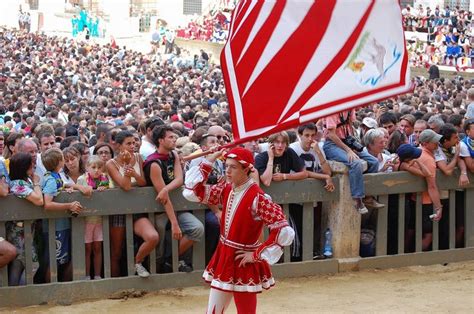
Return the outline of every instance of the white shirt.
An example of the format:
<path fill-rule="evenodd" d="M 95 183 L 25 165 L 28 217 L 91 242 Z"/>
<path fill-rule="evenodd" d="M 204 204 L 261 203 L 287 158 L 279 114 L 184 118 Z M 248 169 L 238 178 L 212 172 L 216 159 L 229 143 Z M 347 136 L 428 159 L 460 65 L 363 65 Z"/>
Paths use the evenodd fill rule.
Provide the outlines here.
<path fill-rule="evenodd" d="M 35 174 L 40 178 L 40 181 L 42 184 L 44 176 L 47 171 L 44 166 L 41 159 L 41 154 L 38 153 L 37 155 L 36 162 Z"/>
<path fill-rule="evenodd" d="M 139 152 L 143 160 L 146 160 L 149 155 L 153 154 L 156 150 L 156 146 L 151 143 L 144 137 L 142 137 L 142 144 L 141 144 Z"/>
<path fill-rule="evenodd" d="M 442 160 L 447 161 L 447 157 L 445 153 L 443 151 L 441 147 L 438 147 L 436 151 L 434 152 L 435 162 L 444 161 Z"/>
<path fill-rule="evenodd" d="M 289 147 L 292 148 L 301 159 L 304 160 L 306 169 L 314 169 L 310 171 L 316 171 L 320 169 L 321 169 L 321 162 L 318 157 L 316 153 L 313 149 L 309 149 L 308 151 L 303 150 L 303 149 L 300 142 L 298 140 L 298 142 L 291 143 Z M 322 154 L 325 157 L 323 148 L 322 147 L 323 143 L 318 141 L 318 145 Z M 308 155 L 308 154 L 314 157 L 314 161 L 310 160 L 310 158 L 308 158 L 304 155 Z"/>
<path fill-rule="evenodd" d="M 460 143 L 460 157 L 469 157 L 471 156 L 470 153 L 468 146 L 462 141 Z"/>

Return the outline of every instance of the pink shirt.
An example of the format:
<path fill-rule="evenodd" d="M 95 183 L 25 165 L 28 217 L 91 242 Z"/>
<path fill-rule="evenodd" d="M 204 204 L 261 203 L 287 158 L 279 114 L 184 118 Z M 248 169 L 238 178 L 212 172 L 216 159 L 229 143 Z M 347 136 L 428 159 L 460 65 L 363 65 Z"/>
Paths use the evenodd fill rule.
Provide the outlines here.
<path fill-rule="evenodd" d="M 352 122 L 356 121 L 356 115 L 354 110 L 351 110 L 350 125 L 343 126 L 337 127 L 338 124 L 341 123 L 340 113 L 334 114 L 324 118 L 324 124 L 326 128 L 325 131 L 325 138 L 327 135 L 327 133 L 329 129 L 336 129 L 336 135 L 340 138 L 345 138 L 347 132 L 348 134 L 347 135 L 353 135 Z M 345 111 L 342 113 L 344 118 L 346 118 L 348 114 L 348 111 Z"/>

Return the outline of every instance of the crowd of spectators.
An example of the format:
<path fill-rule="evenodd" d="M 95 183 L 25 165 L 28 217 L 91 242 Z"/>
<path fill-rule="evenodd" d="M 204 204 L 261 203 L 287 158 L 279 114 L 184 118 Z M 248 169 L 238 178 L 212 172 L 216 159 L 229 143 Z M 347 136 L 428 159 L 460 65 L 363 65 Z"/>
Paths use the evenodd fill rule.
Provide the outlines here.
<path fill-rule="evenodd" d="M 472 67 L 472 60 L 474 53 L 471 47 L 473 31 L 472 18 L 472 12 L 460 9 L 459 7 L 453 8 L 447 6 L 443 9 L 437 6 L 435 8 L 425 7 L 421 4 L 415 8 L 408 6 L 402 10 L 403 22 L 405 30 L 413 33 L 406 34 L 415 34 L 420 33 L 425 35 L 424 39 L 418 36 L 408 37 L 408 49 L 411 55 L 410 58 L 413 66 L 424 66 L 428 64 L 437 64 L 457 67 L 459 69 L 466 69 Z"/>
<path fill-rule="evenodd" d="M 175 212 L 169 192 L 181 188 L 186 171 L 202 162 L 205 157 L 185 163 L 181 158 L 195 152 L 232 142 L 232 130 L 222 73 L 218 65 L 207 63 L 203 66 L 172 53 L 164 59 L 118 47 L 93 45 L 75 40 L 3 29 L 0 33 L 0 155 L 0 195 L 11 193 L 49 211 L 70 211 L 73 216 L 80 215 L 83 208 L 79 202 L 57 203 L 54 197 L 62 191 L 78 191 L 83 194 L 99 193 L 108 188 L 120 188 L 125 191 L 142 186 L 151 186 L 157 191 L 157 200 L 165 207 L 165 213 L 150 220 L 148 215 L 134 214 L 133 231 L 139 240 L 135 252 L 135 271 L 141 277 L 149 276 L 145 257 L 157 246 L 159 272 L 171 271 L 170 238 L 179 239 L 179 271 L 192 271 L 192 260 L 188 250 L 198 241 L 206 241 L 206 259 L 210 258 L 219 240 L 220 208 L 211 206 L 206 212 L 204 225 L 191 213 Z M 340 161 L 348 166 L 354 210 L 363 215 L 365 228 L 370 230 L 373 213 L 384 205 L 364 191 L 362 159 L 367 161 L 369 173 L 405 170 L 426 179 L 429 188 L 423 196 L 423 249 L 429 250 L 432 242 L 431 219 L 445 223 L 443 212 L 446 195 L 436 187 L 436 168 L 451 176 L 456 166 L 460 168 L 459 186 L 469 183 L 468 172 L 474 173 L 474 82 L 458 77 L 452 80 L 415 78 L 415 92 L 385 100 L 361 109 L 341 113 L 243 145 L 257 156 L 253 180 L 267 186 L 277 182 L 310 178 L 323 180 L 328 194 L 335 190 L 328 161 Z M 23 284 L 22 274 L 25 266 L 23 223 L 8 222 L 6 239 L 0 238 L 0 267 L 9 264 L 9 285 Z M 101 247 L 103 239 L 101 217 L 87 217 L 85 233 L 88 279 L 99 279 L 102 275 Z M 56 239 L 61 245 L 57 257 L 59 281 L 71 280 L 71 218 L 56 220 Z M 35 282 L 49 282 L 48 227 L 46 220 L 35 222 Z M 124 215 L 111 215 L 110 220 L 111 262 L 112 276 L 123 276 L 125 225 Z M 292 204 L 288 220 L 297 233 L 290 254 L 293 261 L 301 260 L 302 220 L 301 204 Z M 225 176 L 225 168 L 222 160 L 216 160 L 207 184 L 215 184 Z M 407 253 L 413 249 L 414 216 L 407 214 Z M 407 196 L 407 213 L 414 213 L 415 200 Z M 460 242 L 463 237 L 463 225 L 460 217 L 456 235 Z"/>
<path fill-rule="evenodd" d="M 207 41 L 217 43 L 225 43 L 227 39 L 230 25 L 230 16 L 228 12 L 224 12 L 219 10 L 220 11 L 212 11 L 198 19 L 190 21 L 185 27 L 181 27 L 177 29 L 177 37 L 193 40 Z"/>

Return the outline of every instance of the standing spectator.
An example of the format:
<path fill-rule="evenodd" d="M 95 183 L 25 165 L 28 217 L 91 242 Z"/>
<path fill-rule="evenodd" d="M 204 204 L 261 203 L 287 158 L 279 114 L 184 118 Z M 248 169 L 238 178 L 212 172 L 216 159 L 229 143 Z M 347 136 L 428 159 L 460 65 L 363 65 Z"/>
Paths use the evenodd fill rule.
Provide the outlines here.
<path fill-rule="evenodd" d="M 4 148 L 5 138 L 3 130 L 0 130 L 0 160 L 3 160 L 3 154 Z"/>
<path fill-rule="evenodd" d="M 474 119 L 470 119 L 465 121 L 464 126 L 465 134 L 466 134 L 465 138 L 461 141 L 460 152 L 460 156 L 464 161 L 468 170 L 472 173 L 474 173 Z M 463 174 L 467 176 L 467 172 Z"/>
<path fill-rule="evenodd" d="M 420 163 L 424 165 L 429 170 L 429 176 L 425 177 L 427 184 L 427 191 L 422 194 L 422 224 L 423 230 L 422 247 L 424 251 L 428 250 L 430 248 L 432 241 L 432 223 L 430 215 L 434 213 L 435 215 L 432 221 L 439 221 L 442 216 L 442 212 L 443 208 L 440 199 L 440 195 L 436 181 L 436 162 L 434 154 L 437 149 L 442 136 L 436 133 L 432 130 L 424 130 L 419 137 L 419 141 L 422 147 L 422 153 L 419 159 Z M 414 165 L 417 166 L 422 170 L 418 163 Z M 415 207 L 412 207 L 412 212 L 414 212 Z M 414 199 L 412 199 L 412 205 L 414 205 Z"/>
<path fill-rule="evenodd" d="M 272 181 L 279 182 L 289 180 L 301 180 L 307 178 L 308 174 L 305 169 L 305 161 L 301 160 L 292 148 L 289 148 L 289 138 L 288 133 L 283 131 L 272 135 L 268 137 L 269 150 L 258 154 L 255 160 L 255 167 L 259 174 L 262 183 L 266 186 L 270 186 Z M 301 259 L 302 219 L 302 213 L 300 204 L 290 204 L 290 210 L 289 221 L 290 225 L 296 232 L 295 240 L 291 247 L 291 256 L 292 260 L 297 261 Z"/>
<path fill-rule="evenodd" d="M 404 114 L 400 119 L 399 126 L 398 124 L 398 129 L 406 135 L 408 139 L 408 143 L 410 144 L 414 144 L 415 142 L 415 137 L 413 133 L 414 131 L 414 127 L 416 120 L 415 116 L 411 114 Z"/>
<path fill-rule="evenodd" d="M 179 271 L 192 272 L 192 267 L 186 263 L 183 257 L 184 253 L 193 246 L 195 242 L 201 241 L 204 234 L 204 226 L 192 213 L 181 211 L 176 214 L 172 203 L 169 197 L 169 192 L 181 187 L 183 183 L 183 174 L 178 155 L 175 150 L 177 135 L 171 127 L 167 126 L 159 126 L 153 130 L 153 142 L 157 148 L 156 152 L 149 156 L 145 162 L 144 167 L 145 177 L 148 185 L 153 186 L 158 194 L 157 199 L 165 208 L 167 221 L 158 220 L 157 226 L 161 229 L 162 242 L 166 245 L 164 232 L 168 219 L 171 224 L 171 230 L 173 239 L 179 240 L 178 254 L 181 258 L 179 262 Z M 165 263 L 170 263 L 171 256 L 165 256 Z M 165 248 L 161 244 L 160 248 Z"/>
<path fill-rule="evenodd" d="M 437 149 L 434 154 L 437 166 L 444 174 L 449 176 L 452 175 L 454 170 L 457 165 L 460 152 L 459 136 L 456 128 L 451 124 L 444 124 L 441 128 L 439 134 L 442 136 L 439 143 L 439 147 Z"/>
<path fill-rule="evenodd" d="M 101 275 L 102 263 L 102 244 L 103 240 L 102 221 L 102 216 L 87 216 L 85 219 L 85 238 L 86 272 L 86 279 L 102 279 Z M 87 172 L 78 178 L 78 185 L 87 186 L 98 191 L 103 191 L 109 187 L 109 180 L 105 173 L 105 162 L 97 156 L 92 156 L 88 161 L 86 165 Z M 93 266 L 94 264 L 94 276 L 91 275 L 90 268 L 92 252 L 94 257 Z"/>
<path fill-rule="evenodd" d="M 397 128 L 398 120 L 396 115 L 392 112 L 384 112 L 379 118 L 379 126 L 383 127 L 384 128 L 388 131 L 390 136 Z"/>
<path fill-rule="evenodd" d="M 360 138 L 362 139 L 366 133 L 370 130 L 378 128 L 378 124 L 376 120 L 370 117 L 365 117 L 362 121 L 360 128 Z"/>
<path fill-rule="evenodd" d="M 432 115 L 428 120 L 428 125 L 429 129 L 433 130 L 434 132 L 439 134 L 441 128 L 445 123 L 443 119 L 438 115 Z"/>
<path fill-rule="evenodd" d="M 206 248 L 206 260 L 209 260 L 212 256 L 219 242 L 221 214 L 222 212 L 220 208 L 211 204 L 205 214 L 205 226 Z M 221 159 L 217 159 L 212 166 L 212 170 L 206 183 L 210 185 L 215 185 L 221 180 L 225 180 L 225 170 L 224 163 Z M 217 145 L 218 141 L 216 136 L 208 134 L 203 134 L 200 145 L 201 151 L 208 151 Z M 188 163 L 187 169 L 197 166 L 206 161 L 206 157 L 202 157 L 193 159 Z"/>
<path fill-rule="evenodd" d="M 470 88 L 467 93 L 468 101 L 469 103 L 467 107 L 467 111 L 465 115 L 465 118 L 468 119 L 474 119 L 474 88 Z"/>
<path fill-rule="evenodd" d="M 42 159 L 42 154 L 46 152 L 48 150 L 54 147 L 55 147 L 56 143 L 54 133 L 51 133 L 47 131 L 37 134 L 39 142 L 40 152 L 37 156 L 35 174 L 39 176 L 41 178 L 43 178 L 47 171 L 48 171 L 43 164 Z"/>
<path fill-rule="evenodd" d="M 0 237 L 0 269 L 7 265 L 13 260 L 16 258 L 17 254 L 16 248 L 12 244 L 8 242 L 2 237 Z"/>
<path fill-rule="evenodd" d="M 417 120 L 414 125 L 413 138 L 413 144 L 417 146 L 419 145 L 419 136 L 421 133 L 423 131 L 428 128 L 428 125 L 426 121 L 424 120 Z"/>
<path fill-rule="evenodd" d="M 69 203 L 59 203 L 54 201 L 53 198 L 58 195 L 61 190 L 70 187 L 64 186 L 60 173 L 64 165 L 64 159 L 61 151 L 56 148 L 50 148 L 41 155 L 42 162 L 47 172 L 44 177 L 42 185 L 42 191 L 44 195 L 44 207 L 46 211 L 68 211 L 72 214 L 77 215 L 82 211 L 82 206 L 77 200 Z M 72 280 L 71 248 L 71 224 L 69 218 L 60 218 L 55 220 L 56 240 L 56 261 L 49 261 L 49 235 L 48 237 L 49 224 L 48 219 L 43 219 L 42 225 L 43 231 L 43 242 L 45 245 L 45 249 L 43 252 L 42 264 L 46 267 L 46 282 L 50 282 L 49 262 L 57 262 L 58 266 L 59 281 L 68 281 Z"/>
<path fill-rule="evenodd" d="M 156 147 L 153 143 L 152 136 L 153 129 L 157 126 L 165 124 L 164 123 L 162 119 L 157 117 L 153 117 L 148 120 L 145 125 L 145 133 L 142 138 L 142 144 L 140 147 L 140 154 L 143 160 L 146 160 L 148 157 L 150 155 L 156 151 Z"/>
<path fill-rule="evenodd" d="M 34 160 L 30 154 L 24 153 L 18 153 L 12 156 L 10 164 L 10 189 L 11 193 L 20 198 L 25 199 L 37 206 L 43 206 L 43 196 L 40 185 L 40 178 L 34 175 Z M 7 235 L 7 240 L 15 245 L 19 256 L 11 263 L 9 270 L 9 286 L 16 286 L 21 284 L 21 278 L 26 266 L 25 256 L 24 231 L 23 223 L 19 221 L 14 221 L 6 223 Z M 33 246 L 33 253 L 32 260 L 37 267 L 38 259 L 35 246 Z M 34 234 L 35 222 L 32 225 L 32 234 Z M 32 273 L 36 273 L 37 268 L 36 266 Z"/>
<path fill-rule="evenodd" d="M 428 69 L 429 79 L 431 80 L 435 80 L 440 78 L 439 71 L 439 69 L 435 62 L 430 65 L 430 68 Z"/>
<path fill-rule="evenodd" d="M 325 157 L 319 142 L 316 141 L 317 129 L 315 123 L 311 123 L 300 126 L 297 130 L 299 141 L 290 144 L 290 148 L 294 150 L 297 155 L 305 162 L 305 168 L 309 178 L 324 180 L 326 184 L 324 188 L 330 192 L 334 190 L 334 185 L 331 176 L 331 169 Z"/>
<path fill-rule="evenodd" d="M 119 152 L 118 156 L 108 161 L 106 165 L 109 174 L 112 179 L 115 186 L 119 186 L 123 191 L 128 191 L 135 186 L 146 186 L 146 181 L 143 174 L 143 162 L 139 154 L 134 153 L 134 138 L 133 133 L 126 131 L 120 131 L 115 137 Z M 159 240 L 158 234 L 148 218 L 148 214 L 133 214 L 133 228 L 136 235 L 143 239 L 144 242 L 141 244 L 135 257 L 135 270 L 138 275 L 143 278 L 147 278 L 150 274 L 142 264 L 143 261 L 157 245 Z M 111 247 L 114 261 L 114 274 L 118 274 L 122 247 L 122 243 L 113 243 Z"/>

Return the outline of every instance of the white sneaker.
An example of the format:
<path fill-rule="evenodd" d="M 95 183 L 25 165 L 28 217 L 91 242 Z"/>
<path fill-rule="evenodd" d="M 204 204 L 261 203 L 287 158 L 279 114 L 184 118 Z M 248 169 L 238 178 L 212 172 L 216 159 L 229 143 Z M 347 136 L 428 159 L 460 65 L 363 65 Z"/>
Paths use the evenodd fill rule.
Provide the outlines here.
<path fill-rule="evenodd" d="M 368 213 L 368 209 L 367 208 L 364 204 L 363 202 L 359 202 L 361 203 L 356 203 L 356 209 L 359 213 L 359 214 L 363 215 Z"/>
<path fill-rule="evenodd" d="M 369 212 L 365 205 L 362 205 L 362 207 L 357 208 L 358 212 L 362 215 L 364 215 L 368 213 Z"/>
<path fill-rule="evenodd" d="M 135 263 L 135 268 L 137 275 L 143 278 L 146 278 L 150 276 L 150 274 L 141 263 L 137 263 L 136 265 Z"/>

